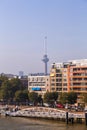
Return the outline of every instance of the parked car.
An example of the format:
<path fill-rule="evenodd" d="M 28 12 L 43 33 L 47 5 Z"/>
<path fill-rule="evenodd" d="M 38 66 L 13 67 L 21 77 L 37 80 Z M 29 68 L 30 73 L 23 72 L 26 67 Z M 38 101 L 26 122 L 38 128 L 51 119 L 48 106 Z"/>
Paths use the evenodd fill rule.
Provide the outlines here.
<path fill-rule="evenodd" d="M 64 108 L 64 105 L 59 103 L 60 104 L 56 104 L 56 107 L 59 108 Z"/>
<path fill-rule="evenodd" d="M 71 109 L 71 106 L 69 104 L 65 104 L 65 109 Z"/>
<path fill-rule="evenodd" d="M 29 106 L 34 106 L 34 103 L 30 102 L 29 101 Z"/>
<path fill-rule="evenodd" d="M 50 107 L 50 104 L 46 103 L 43 103 L 43 106 L 46 107 Z"/>

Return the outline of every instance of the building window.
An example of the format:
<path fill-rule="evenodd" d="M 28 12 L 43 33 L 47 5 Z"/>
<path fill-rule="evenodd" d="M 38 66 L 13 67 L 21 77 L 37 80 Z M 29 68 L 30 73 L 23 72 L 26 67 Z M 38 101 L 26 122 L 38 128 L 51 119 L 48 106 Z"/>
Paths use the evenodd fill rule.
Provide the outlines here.
<path fill-rule="evenodd" d="M 62 79 L 56 79 L 56 82 L 62 82 Z"/>
<path fill-rule="evenodd" d="M 61 73 L 61 70 L 60 69 L 56 69 L 56 73 Z"/>
<path fill-rule="evenodd" d="M 53 84 L 52 82 L 51 86 L 55 86 L 54 82 Z"/>
<path fill-rule="evenodd" d="M 62 77 L 62 74 L 56 74 L 56 77 Z"/>
<path fill-rule="evenodd" d="M 32 78 L 32 81 L 34 81 L 34 78 Z"/>
<path fill-rule="evenodd" d="M 56 91 L 62 91 L 62 88 L 56 88 Z"/>
<path fill-rule="evenodd" d="M 67 83 L 64 83 L 63 86 L 67 86 Z"/>
<path fill-rule="evenodd" d="M 64 69 L 64 72 L 67 72 L 67 69 Z"/>
<path fill-rule="evenodd" d="M 52 81 L 55 81 L 55 79 L 52 79 Z"/>
<path fill-rule="evenodd" d="M 56 83 L 56 86 L 62 86 L 62 83 Z"/>
<path fill-rule="evenodd" d="M 63 88 L 63 91 L 67 91 L 67 88 Z"/>
<path fill-rule="evenodd" d="M 62 80 L 66 82 L 67 80 L 68 79 L 64 79 Z"/>
<path fill-rule="evenodd" d="M 51 90 L 55 90 L 55 88 L 51 88 Z"/>

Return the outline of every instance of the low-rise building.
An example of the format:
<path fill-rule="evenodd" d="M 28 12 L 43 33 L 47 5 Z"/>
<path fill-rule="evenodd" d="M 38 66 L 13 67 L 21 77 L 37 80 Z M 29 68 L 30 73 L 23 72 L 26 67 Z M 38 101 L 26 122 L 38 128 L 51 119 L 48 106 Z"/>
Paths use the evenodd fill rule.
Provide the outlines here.
<path fill-rule="evenodd" d="M 50 80 L 49 75 L 46 76 L 42 74 L 37 73 L 39 74 L 30 74 L 28 77 L 28 88 L 29 92 L 37 92 L 38 94 L 43 96 L 47 91 L 50 91 L 50 86 L 49 82 L 50 84 L 49 78 Z"/>

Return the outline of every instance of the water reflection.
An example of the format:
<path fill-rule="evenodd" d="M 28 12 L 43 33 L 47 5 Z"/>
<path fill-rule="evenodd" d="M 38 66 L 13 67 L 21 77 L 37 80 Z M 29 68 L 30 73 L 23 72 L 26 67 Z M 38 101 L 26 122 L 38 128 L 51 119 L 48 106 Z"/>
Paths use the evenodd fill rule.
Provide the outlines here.
<path fill-rule="evenodd" d="M 79 130 L 77 129 L 82 130 L 87 130 L 87 126 L 84 124 L 78 124 L 70 125 L 72 124 L 67 125 L 63 122 L 56 121 L 44 120 L 33 119 L 27 118 L 23 118 L 7 117 L 0 117 L 0 130 Z"/>

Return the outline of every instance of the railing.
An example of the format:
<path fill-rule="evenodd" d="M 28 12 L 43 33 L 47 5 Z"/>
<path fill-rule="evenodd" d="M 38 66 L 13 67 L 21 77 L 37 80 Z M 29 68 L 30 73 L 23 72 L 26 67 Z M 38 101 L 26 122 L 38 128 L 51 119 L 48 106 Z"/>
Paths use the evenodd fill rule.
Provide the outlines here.
<path fill-rule="evenodd" d="M 30 108 L 22 110 L 15 112 L 10 113 L 10 116 L 20 116 L 31 117 L 35 117 L 50 118 L 54 118 L 54 119 L 58 118 L 62 118 L 66 119 L 66 111 L 59 110 L 51 108 L 44 108 L 40 107 L 42 108 L 37 107 L 35 108 Z M 83 113 L 81 114 L 77 113 L 79 114 L 75 113 L 72 113 L 68 112 L 68 118 L 85 118 L 85 114 Z"/>

